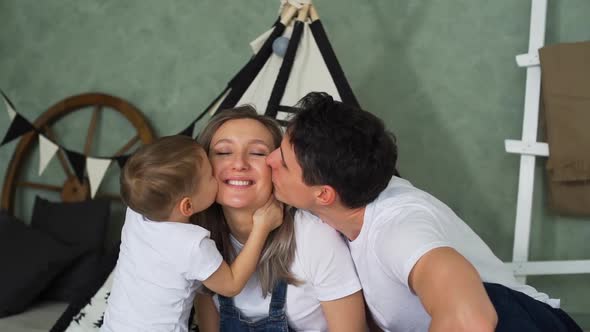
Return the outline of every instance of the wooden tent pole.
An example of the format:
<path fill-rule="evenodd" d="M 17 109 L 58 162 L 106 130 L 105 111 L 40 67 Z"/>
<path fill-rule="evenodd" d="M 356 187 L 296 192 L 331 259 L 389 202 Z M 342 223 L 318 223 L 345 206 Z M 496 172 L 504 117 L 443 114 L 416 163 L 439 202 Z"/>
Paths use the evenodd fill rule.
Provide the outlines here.
<path fill-rule="evenodd" d="M 297 8 L 288 4 L 286 4 L 281 14 L 281 18 L 280 21 L 283 25 L 287 26 L 293 17 L 294 17 L 297 12 Z"/>
<path fill-rule="evenodd" d="M 320 18 L 317 11 L 316 7 L 312 4 L 309 9 L 309 15 L 312 21 L 313 22 L 320 19 Z"/>
<path fill-rule="evenodd" d="M 304 22 L 307 20 L 310 7 L 310 4 L 304 4 L 301 9 L 299 9 L 297 20 L 300 21 Z"/>

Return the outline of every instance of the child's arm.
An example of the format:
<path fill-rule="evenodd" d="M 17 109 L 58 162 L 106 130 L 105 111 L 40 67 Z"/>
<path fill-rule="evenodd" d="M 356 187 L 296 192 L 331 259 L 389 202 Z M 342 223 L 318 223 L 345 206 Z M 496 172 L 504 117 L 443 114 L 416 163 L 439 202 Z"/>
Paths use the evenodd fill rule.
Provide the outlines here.
<path fill-rule="evenodd" d="M 271 195 L 271 196 L 265 205 L 256 211 L 253 217 L 253 228 L 241 252 L 230 266 L 224 260 L 220 266 L 210 277 L 203 281 L 203 284 L 212 291 L 227 297 L 232 297 L 240 293 L 243 288 L 256 269 L 260 255 L 267 237 L 270 232 L 281 225 L 283 221 L 283 211 L 282 204 Z"/>

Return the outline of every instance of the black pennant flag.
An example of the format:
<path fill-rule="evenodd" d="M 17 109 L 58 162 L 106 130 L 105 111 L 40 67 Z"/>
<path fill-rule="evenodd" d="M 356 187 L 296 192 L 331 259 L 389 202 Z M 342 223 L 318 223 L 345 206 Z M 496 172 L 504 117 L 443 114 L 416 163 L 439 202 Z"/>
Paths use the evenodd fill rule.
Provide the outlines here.
<path fill-rule="evenodd" d="M 17 113 L 11 124 L 0 146 L 5 144 L 35 129 L 31 123 L 30 123 L 23 117 Z"/>
<path fill-rule="evenodd" d="M 84 182 L 84 175 L 86 164 L 86 156 L 77 152 L 73 151 L 71 151 L 62 148 L 65 152 L 70 163 L 70 164 L 79 180 L 82 185 Z"/>
<path fill-rule="evenodd" d="M 123 155 L 115 158 L 116 159 L 118 164 L 122 170 L 126 162 L 129 158 L 131 156 L 127 155 Z"/>
<path fill-rule="evenodd" d="M 192 121 L 190 125 L 185 129 L 178 134 L 181 135 L 192 137 L 193 135 L 194 128 L 196 123 L 196 119 L 195 121 Z"/>

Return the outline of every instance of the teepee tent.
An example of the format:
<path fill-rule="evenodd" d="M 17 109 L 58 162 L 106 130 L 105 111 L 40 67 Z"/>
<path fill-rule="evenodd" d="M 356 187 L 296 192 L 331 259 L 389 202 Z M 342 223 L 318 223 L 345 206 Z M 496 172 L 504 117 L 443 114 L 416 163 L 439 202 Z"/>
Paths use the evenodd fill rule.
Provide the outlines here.
<path fill-rule="evenodd" d="M 205 114 L 213 115 L 221 110 L 244 104 L 253 105 L 259 113 L 273 117 L 282 122 L 289 117 L 291 108 L 306 94 L 313 91 L 321 91 L 330 94 L 334 99 L 358 107 L 359 105 L 331 46 L 321 21 L 314 6 L 310 4 L 300 5 L 300 9 L 288 4 L 283 7 L 280 17 L 270 30 L 263 33 L 250 44 L 254 55 L 245 65 L 229 82 L 227 86 L 220 94 L 190 126 L 182 132 L 191 136 L 195 127 L 195 123 L 203 118 Z"/>

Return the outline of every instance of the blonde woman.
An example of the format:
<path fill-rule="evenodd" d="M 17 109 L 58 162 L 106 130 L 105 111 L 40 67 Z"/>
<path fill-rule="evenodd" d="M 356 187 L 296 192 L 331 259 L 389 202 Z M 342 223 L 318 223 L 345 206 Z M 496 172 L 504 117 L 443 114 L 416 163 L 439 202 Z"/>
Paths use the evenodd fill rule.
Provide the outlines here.
<path fill-rule="evenodd" d="M 269 235 L 262 253 L 257 271 L 240 294 L 232 298 L 202 294 L 197 295 L 197 311 L 200 330 L 204 332 L 215 331 L 365 331 L 365 313 L 361 287 L 347 246 L 338 233 L 311 214 L 286 207 L 284 223 Z M 274 120 L 257 114 L 252 107 L 241 107 L 224 111 L 214 117 L 204 129 L 198 139 L 206 150 L 211 161 L 214 177 L 219 181 L 219 189 L 215 204 L 197 217 L 195 222 L 211 231 L 211 235 L 225 259 L 231 261 L 242 248 L 252 228 L 252 216 L 255 210 L 264 204 L 273 193 L 271 172 L 265 161 L 267 155 L 279 146 L 283 134 Z"/>

